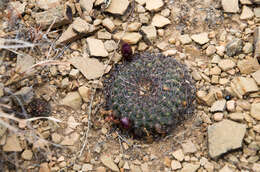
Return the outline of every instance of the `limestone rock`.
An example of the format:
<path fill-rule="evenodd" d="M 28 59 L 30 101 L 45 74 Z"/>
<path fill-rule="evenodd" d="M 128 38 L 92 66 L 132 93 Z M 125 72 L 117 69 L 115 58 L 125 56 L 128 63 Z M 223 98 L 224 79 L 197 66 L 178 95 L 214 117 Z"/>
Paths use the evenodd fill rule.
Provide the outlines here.
<path fill-rule="evenodd" d="M 254 17 L 254 13 L 249 7 L 245 6 L 243 6 L 241 16 L 240 14 L 240 18 L 241 20 L 250 19 Z"/>
<path fill-rule="evenodd" d="M 24 150 L 24 151 L 21 156 L 24 160 L 31 160 L 33 155 L 32 151 L 30 150 Z"/>
<path fill-rule="evenodd" d="M 172 170 L 176 170 L 182 168 L 182 166 L 180 162 L 175 160 L 172 160 L 171 163 L 171 168 Z"/>
<path fill-rule="evenodd" d="M 18 140 L 17 135 L 13 134 L 12 134 L 7 137 L 6 142 L 2 149 L 3 149 L 4 152 L 21 152 L 22 150 L 22 149 L 19 139 Z"/>
<path fill-rule="evenodd" d="M 251 109 L 250 112 L 251 116 L 258 120 L 260 120 L 260 103 L 254 103 L 251 105 Z"/>
<path fill-rule="evenodd" d="M 150 11 L 158 11 L 163 7 L 164 3 L 162 0 L 146 0 L 146 4 L 145 8 Z"/>
<path fill-rule="evenodd" d="M 113 21 L 108 18 L 106 18 L 102 21 L 102 25 L 105 27 L 111 32 L 115 29 L 115 25 L 114 25 Z"/>
<path fill-rule="evenodd" d="M 156 27 L 161 28 L 171 23 L 171 21 L 167 18 L 159 14 L 157 14 L 153 17 L 152 22 L 151 24 Z"/>
<path fill-rule="evenodd" d="M 179 161 L 183 161 L 184 157 L 183 151 L 180 149 L 175 151 L 172 153 L 172 156 Z"/>
<path fill-rule="evenodd" d="M 89 87 L 82 85 L 84 86 L 79 87 L 78 92 L 79 90 L 79 93 L 81 96 L 84 102 L 88 103 L 90 101 L 91 97 L 91 88 L 87 88 Z"/>
<path fill-rule="evenodd" d="M 76 132 L 75 132 L 71 133 L 71 134 L 67 136 L 65 136 L 64 140 L 59 144 L 66 146 L 71 146 L 75 144 L 75 143 L 79 141 L 80 135 Z"/>
<path fill-rule="evenodd" d="M 196 172 L 197 170 L 200 166 L 199 164 L 186 163 L 182 166 L 184 167 L 179 171 L 182 172 Z"/>
<path fill-rule="evenodd" d="M 201 45 L 205 44 L 209 41 L 208 34 L 209 33 L 199 33 L 201 34 L 196 34 L 191 36 L 191 39 L 195 41 L 197 43 Z"/>
<path fill-rule="evenodd" d="M 127 0 L 111 0 L 111 2 L 107 9 L 104 11 L 110 12 L 108 13 L 123 15 L 127 9 L 129 5 L 129 1 Z"/>
<path fill-rule="evenodd" d="M 222 6 L 225 12 L 232 13 L 237 13 L 239 11 L 239 7 L 238 0 L 222 0 L 221 3 L 222 1 Z"/>
<path fill-rule="evenodd" d="M 150 26 L 142 26 L 141 28 L 141 32 L 145 35 L 143 36 L 151 42 L 153 42 L 153 40 L 155 40 L 157 36 L 156 28 L 152 25 L 148 25 Z"/>
<path fill-rule="evenodd" d="M 198 150 L 197 149 L 194 143 L 192 143 L 189 139 L 188 141 L 184 143 L 181 145 L 183 149 L 183 152 L 186 153 L 194 153 Z"/>
<path fill-rule="evenodd" d="M 226 106 L 226 100 L 224 99 L 220 100 L 218 100 L 214 102 L 210 109 L 211 112 L 223 112 L 225 110 Z"/>
<path fill-rule="evenodd" d="M 113 171 L 119 172 L 119 169 L 112 159 L 111 156 L 107 155 L 102 155 L 100 158 L 101 162 L 107 167 Z"/>
<path fill-rule="evenodd" d="M 91 12 L 93 7 L 93 0 L 80 0 L 79 3 L 82 9 L 87 12 L 88 16 Z"/>
<path fill-rule="evenodd" d="M 40 8 L 46 10 L 50 10 L 48 9 L 54 8 L 60 5 L 60 0 L 37 0 L 36 2 L 36 6 Z"/>
<path fill-rule="evenodd" d="M 240 98 L 242 98 L 242 96 L 252 92 L 254 92 L 258 91 L 258 87 L 254 79 L 252 78 L 241 77 L 237 77 L 233 79 L 231 83 L 231 87 L 234 93 Z"/>
<path fill-rule="evenodd" d="M 258 62 L 255 58 L 251 58 L 249 59 L 239 60 L 237 64 L 237 66 L 239 69 L 241 73 L 245 74 L 249 74 L 254 72 L 260 69 L 260 66 Z"/>
<path fill-rule="evenodd" d="M 81 108 L 82 100 L 80 94 L 76 91 L 72 92 L 70 92 L 61 100 L 60 104 L 68 106 L 76 110 Z"/>
<path fill-rule="evenodd" d="M 258 85 L 260 85 L 260 69 L 258 70 L 252 74 L 252 76 L 255 80 Z"/>
<path fill-rule="evenodd" d="M 123 37 L 122 39 L 125 43 L 126 42 L 130 44 L 136 44 L 142 37 L 142 35 L 136 32 L 126 32 Z"/>
<path fill-rule="evenodd" d="M 223 121 L 214 124 L 208 127 L 208 135 L 209 151 L 209 155 L 213 158 L 215 158 L 227 152 L 228 151 L 239 148 L 242 146 L 242 142 L 245 135 L 246 129 L 246 125 L 224 119 Z"/>
<path fill-rule="evenodd" d="M 219 61 L 218 66 L 224 71 L 226 71 L 232 69 L 236 66 L 235 62 L 234 62 L 230 59 L 223 59 Z"/>
<path fill-rule="evenodd" d="M 183 45 L 188 44 L 192 42 L 192 40 L 188 34 L 183 34 L 185 35 L 181 35 L 179 38 L 179 39 Z"/>
<path fill-rule="evenodd" d="M 231 57 L 236 55 L 241 52 L 242 48 L 243 48 L 243 44 L 242 40 L 239 39 L 237 38 L 229 42 L 226 46 L 226 54 Z"/>
<path fill-rule="evenodd" d="M 259 61 L 260 57 L 260 27 L 259 26 L 255 28 L 254 35 L 254 49 L 255 47 L 254 53 L 254 57 L 256 57 Z"/>
<path fill-rule="evenodd" d="M 108 53 L 105 48 L 104 43 L 100 40 L 92 38 L 87 38 L 87 43 L 89 48 L 90 54 L 91 56 L 100 57 L 107 57 L 108 55 Z"/>

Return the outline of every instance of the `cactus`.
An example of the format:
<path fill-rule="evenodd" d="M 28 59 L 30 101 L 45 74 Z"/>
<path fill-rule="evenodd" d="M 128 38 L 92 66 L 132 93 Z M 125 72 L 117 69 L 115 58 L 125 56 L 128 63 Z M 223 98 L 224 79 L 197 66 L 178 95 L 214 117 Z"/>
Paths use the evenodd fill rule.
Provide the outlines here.
<path fill-rule="evenodd" d="M 180 63 L 172 57 L 167 57 L 161 54 L 156 54 L 145 53 L 141 54 L 135 54 L 132 61 L 123 63 L 115 68 L 105 81 L 106 99 L 108 108 L 113 110 L 113 116 L 121 122 L 120 127 L 130 132 L 135 136 L 140 138 L 150 136 L 155 136 L 168 134 L 171 130 L 177 126 L 193 112 L 193 103 L 195 96 L 195 88 L 194 83 L 185 65 Z"/>

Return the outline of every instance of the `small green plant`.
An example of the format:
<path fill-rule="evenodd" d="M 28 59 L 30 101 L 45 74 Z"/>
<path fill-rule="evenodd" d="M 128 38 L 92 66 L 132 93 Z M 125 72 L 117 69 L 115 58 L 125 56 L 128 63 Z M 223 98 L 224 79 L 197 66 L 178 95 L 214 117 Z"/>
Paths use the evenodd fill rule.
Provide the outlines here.
<path fill-rule="evenodd" d="M 108 108 L 113 110 L 113 118 L 118 121 L 120 127 L 127 130 L 135 136 L 140 138 L 167 134 L 174 128 L 181 124 L 183 120 L 193 112 L 193 102 L 195 98 L 195 94 L 196 90 L 192 79 L 185 65 L 180 63 L 172 57 L 167 57 L 161 54 L 155 54 L 146 53 L 142 54 L 135 54 L 132 61 L 123 63 L 123 65 L 118 65 L 107 78 L 105 81 L 106 93 L 106 100 Z"/>

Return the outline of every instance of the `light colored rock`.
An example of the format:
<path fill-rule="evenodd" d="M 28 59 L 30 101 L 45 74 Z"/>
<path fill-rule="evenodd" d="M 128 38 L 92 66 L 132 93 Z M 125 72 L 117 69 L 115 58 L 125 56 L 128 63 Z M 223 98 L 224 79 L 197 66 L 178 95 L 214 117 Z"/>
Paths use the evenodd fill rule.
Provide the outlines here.
<path fill-rule="evenodd" d="M 231 57 L 236 55 L 242 51 L 243 45 L 243 41 L 240 39 L 237 38 L 229 42 L 226 46 L 225 50 L 227 55 Z"/>
<path fill-rule="evenodd" d="M 240 112 L 237 112 L 229 114 L 229 118 L 235 121 L 239 121 L 239 122 L 244 120 L 244 116 L 246 116 L 242 113 Z"/>
<path fill-rule="evenodd" d="M 231 87 L 233 91 L 238 97 L 242 99 L 243 95 L 245 95 L 249 93 L 258 91 L 258 87 L 254 79 L 252 78 L 241 77 L 237 77 L 233 79 L 231 83 Z"/>
<path fill-rule="evenodd" d="M 107 155 L 102 155 L 100 158 L 101 162 L 107 167 L 113 171 L 119 172 L 119 169 L 112 159 L 111 156 Z"/>
<path fill-rule="evenodd" d="M 138 4 L 143 5 L 145 4 L 147 0 L 135 0 Z"/>
<path fill-rule="evenodd" d="M 171 168 L 172 170 L 176 170 L 182 168 L 182 166 L 180 162 L 175 160 L 172 160 L 171 163 Z"/>
<path fill-rule="evenodd" d="M 180 149 L 177 150 L 172 153 L 172 156 L 179 161 L 183 161 L 184 159 L 184 155 L 182 150 Z"/>
<path fill-rule="evenodd" d="M 215 94 L 214 96 L 215 92 L 212 90 L 208 93 L 207 93 L 203 91 L 198 91 L 197 94 L 198 99 L 204 104 L 210 106 L 215 102 Z"/>
<path fill-rule="evenodd" d="M 238 0 L 222 0 L 221 3 L 222 1 L 222 6 L 225 12 L 232 13 L 237 13 L 239 11 L 239 7 Z"/>
<path fill-rule="evenodd" d="M 85 11 L 87 15 L 90 15 L 93 7 L 93 0 L 80 0 L 79 3 L 81 7 L 83 10 L 84 11 Z"/>
<path fill-rule="evenodd" d="M 113 50 L 117 49 L 117 43 L 113 40 L 108 40 L 104 42 L 104 45 L 107 51 L 110 52 L 115 51 Z"/>
<path fill-rule="evenodd" d="M 213 45 L 209 45 L 206 50 L 206 55 L 209 56 L 213 55 L 216 51 L 216 47 Z"/>
<path fill-rule="evenodd" d="M 252 5 L 252 2 L 249 0 L 240 0 L 240 3 L 244 5 Z"/>
<path fill-rule="evenodd" d="M 260 120 L 260 103 L 254 103 L 251 105 L 251 109 L 250 112 L 251 116 L 258 120 Z"/>
<path fill-rule="evenodd" d="M 193 72 L 191 74 L 194 80 L 198 81 L 202 79 L 202 78 L 200 74 L 197 70 L 193 70 Z"/>
<path fill-rule="evenodd" d="M 211 112 L 223 112 L 225 110 L 226 106 L 226 100 L 224 99 L 220 100 L 218 100 L 214 102 L 210 109 Z"/>
<path fill-rule="evenodd" d="M 69 60 L 73 66 L 74 66 L 83 74 L 86 79 L 95 79 L 101 77 L 104 72 L 105 71 L 105 73 L 110 72 L 108 71 L 112 68 L 110 67 L 108 67 L 106 71 L 104 70 L 106 69 L 104 64 L 100 62 L 99 61 L 98 59 L 90 58 L 85 53 L 84 57 L 80 56 L 76 56 L 72 58 Z"/>
<path fill-rule="evenodd" d="M 196 172 L 197 170 L 200 166 L 199 164 L 186 163 L 182 166 L 184 167 L 179 171 L 182 172 Z"/>
<path fill-rule="evenodd" d="M 135 172 L 142 172 L 141 168 L 139 166 L 132 164 L 130 166 L 130 171 Z"/>
<path fill-rule="evenodd" d="M 92 38 L 87 38 L 87 43 L 89 48 L 90 54 L 91 56 L 100 57 L 107 57 L 108 55 L 108 53 L 105 48 L 104 43 L 100 40 Z"/>
<path fill-rule="evenodd" d="M 53 8 L 54 8 L 60 5 L 60 0 L 37 0 L 36 2 L 36 6 L 42 9 L 47 10 Z"/>
<path fill-rule="evenodd" d="M 110 12 L 108 13 L 123 15 L 127 9 L 129 5 L 129 1 L 127 0 L 111 0 L 111 2 L 107 9 L 104 11 Z"/>
<path fill-rule="evenodd" d="M 4 135 L 7 129 L 4 125 L 0 124 L 0 138 Z M 4 122 L 3 120 L 2 122 Z"/>
<path fill-rule="evenodd" d="M 113 22 L 113 21 L 108 18 L 106 18 L 102 21 L 102 25 L 107 28 L 110 32 L 113 32 L 115 28 L 115 26 Z"/>
<path fill-rule="evenodd" d="M 130 169 L 128 162 L 125 162 L 123 168 L 123 169 L 127 170 L 131 170 Z"/>
<path fill-rule="evenodd" d="M 157 14 L 153 17 L 152 22 L 151 24 L 156 27 L 159 28 L 161 28 L 171 23 L 171 21 L 167 18 L 159 14 Z"/>
<path fill-rule="evenodd" d="M 188 44 L 189 44 L 193 41 L 192 40 L 188 34 L 183 34 L 185 35 L 181 35 L 180 34 L 179 39 L 183 45 Z"/>
<path fill-rule="evenodd" d="M 158 11 L 163 7 L 164 3 L 162 0 L 146 0 L 146 4 L 145 8 L 150 11 Z"/>
<path fill-rule="evenodd" d="M 257 132 L 258 133 L 260 133 L 260 124 L 256 125 L 253 127 L 253 130 Z"/>
<path fill-rule="evenodd" d="M 258 70 L 252 74 L 252 76 L 255 80 L 258 85 L 260 85 L 260 69 Z"/>
<path fill-rule="evenodd" d="M 216 112 L 213 116 L 213 119 L 216 121 L 222 121 L 224 116 L 224 114 L 219 112 L 217 114 Z"/>
<path fill-rule="evenodd" d="M 93 169 L 93 165 L 91 164 L 83 164 L 82 167 L 82 169 L 80 169 L 84 172 L 85 171 L 92 171 Z"/>
<path fill-rule="evenodd" d="M 136 31 L 138 31 L 142 25 L 141 23 L 137 22 L 132 22 L 134 23 L 130 23 L 127 28 L 127 31 L 131 32 Z"/>
<path fill-rule="evenodd" d="M 69 92 L 60 102 L 60 104 L 68 106 L 76 110 L 81 108 L 82 100 L 80 94 L 76 91 L 72 92 Z"/>
<path fill-rule="evenodd" d="M 255 7 L 254 10 L 254 15 L 258 18 L 260 18 L 260 7 Z"/>
<path fill-rule="evenodd" d="M 201 34 L 196 34 L 191 36 L 191 39 L 197 43 L 201 45 L 205 44 L 209 41 L 208 34 L 209 33 L 199 33 Z"/>
<path fill-rule="evenodd" d="M 252 169 L 254 172 L 260 172 L 260 164 L 258 163 L 254 163 Z M 259 0 L 259 2 L 260 2 L 260 1 Z"/>
<path fill-rule="evenodd" d="M 31 150 L 24 150 L 22 154 L 21 153 L 21 157 L 25 160 L 31 160 L 33 155 L 33 154 Z"/>
<path fill-rule="evenodd" d="M 260 69 L 260 66 L 257 60 L 258 59 L 253 58 L 248 59 L 240 60 L 239 60 L 237 64 L 237 66 L 239 69 L 241 73 L 245 74 L 249 74 L 254 72 Z"/>
<path fill-rule="evenodd" d="M 197 150 L 196 145 L 195 147 L 195 143 L 194 145 L 189 139 L 188 141 L 184 143 L 181 145 L 183 149 L 184 154 L 189 153 L 195 153 Z"/>
<path fill-rule="evenodd" d="M 169 49 L 171 50 L 167 50 L 161 53 L 164 55 L 167 56 L 172 56 L 177 54 L 177 50 L 173 49 Z"/>
<path fill-rule="evenodd" d="M 234 68 L 236 66 L 235 62 L 234 62 L 230 59 L 223 59 L 219 61 L 218 65 L 223 71 L 227 71 Z"/>
<path fill-rule="evenodd" d="M 211 68 L 209 74 L 212 75 L 220 75 L 221 74 L 221 70 L 218 66 L 214 66 L 216 67 Z"/>
<path fill-rule="evenodd" d="M 233 170 L 232 170 L 227 166 L 229 165 L 225 165 L 222 169 L 219 170 L 219 172 L 233 172 Z"/>
<path fill-rule="evenodd" d="M 242 14 L 241 12 L 240 18 L 241 20 L 250 19 L 254 17 L 254 12 L 251 10 L 252 9 L 244 5 L 242 9 Z"/>
<path fill-rule="evenodd" d="M 242 142 L 245 135 L 246 129 L 246 125 L 237 123 L 229 120 L 224 119 L 220 122 L 214 124 L 208 127 L 208 137 L 209 155 L 213 158 L 215 158 L 227 152 L 228 151 L 239 148 L 242 146 Z"/>
<path fill-rule="evenodd" d="M 230 112 L 234 112 L 236 109 L 236 102 L 233 100 L 229 100 L 228 102 L 227 100 L 226 107 L 227 105 L 227 110 Z"/>
<path fill-rule="evenodd" d="M 84 102 L 88 103 L 90 101 L 91 95 L 92 91 L 91 93 L 91 88 L 90 88 L 86 86 L 81 86 L 81 88 L 80 86 L 78 90 L 79 92 L 79 93 L 81 96 Z"/>
<path fill-rule="evenodd" d="M 253 50 L 253 45 L 251 43 L 247 42 L 247 44 L 246 42 L 243 48 L 243 52 L 247 54 L 251 53 Z"/>
<path fill-rule="evenodd" d="M 40 164 L 40 167 L 39 172 L 51 172 L 50 168 L 47 162 Z"/>
<path fill-rule="evenodd" d="M 147 39 L 151 42 L 157 38 L 157 34 L 156 29 L 153 25 L 148 25 L 150 26 L 143 26 L 142 25 L 141 30 Z"/>
<path fill-rule="evenodd" d="M 9 135 L 8 136 L 6 139 L 6 142 L 2 149 L 3 149 L 4 152 L 21 152 L 22 150 L 22 148 L 20 142 L 17 137 L 17 135 L 13 134 Z"/>
<path fill-rule="evenodd" d="M 219 56 L 223 56 L 225 51 L 225 47 L 223 46 L 218 46 L 216 47 L 217 53 Z"/>
<path fill-rule="evenodd" d="M 254 57 L 258 59 L 260 59 L 260 27 L 259 26 L 255 28 L 254 35 L 254 49 L 255 47 L 254 52 Z"/>
<path fill-rule="evenodd" d="M 138 43 L 138 42 L 142 37 L 142 35 L 136 32 L 126 32 L 123 37 L 122 39 L 125 43 L 126 42 L 130 44 L 134 44 Z"/>
<path fill-rule="evenodd" d="M 97 34 L 97 38 L 100 39 L 111 40 L 112 36 L 111 33 L 107 32 L 106 29 L 102 29 L 98 31 Z"/>
<path fill-rule="evenodd" d="M 53 142 L 57 144 L 61 142 L 62 136 L 61 135 L 57 133 L 53 133 L 51 136 Z"/>
<path fill-rule="evenodd" d="M 151 170 L 148 165 L 147 163 L 142 163 L 141 166 L 142 172 L 150 172 Z"/>
<path fill-rule="evenodd" d="M 87 34 L 90 29 L 90 24 L 88 23 L 84 20 L 78 17 L 78 19 L 77 17 L 71 25 L 73 30 L 73 31 L 79 34 Z"/>
<path fill-rule="evenodd" d="M 64 137 L 64 139 L 60 144 L 64 146 L 72 146 L 78 142 L 80 137 L 80 135 L 76 132 L 74 132 L 69 135 Z"/>
<path fill-rule="evenodd" d="M 11 1 L 13 2 L 9 2 L 9 5 L 12 7 L 9 9 L 15 9 L 16 13 L 20 13 L 18 14 L 21 15 L 23 14 L 25 10 L 25 6 L 27 5 L 27 2 L 24 2 L 22 3 L 18 1 Z"/>
<path fill-rule="evenodd" d="M 17 56 L 16 69 L 18 71 L 21 73 L 22 73 L 26 71 L 30 68 L 35 64 L 35 58 L 34 58 L 31 56 L 27 54 L 23 55 L 19 55 Z"/>

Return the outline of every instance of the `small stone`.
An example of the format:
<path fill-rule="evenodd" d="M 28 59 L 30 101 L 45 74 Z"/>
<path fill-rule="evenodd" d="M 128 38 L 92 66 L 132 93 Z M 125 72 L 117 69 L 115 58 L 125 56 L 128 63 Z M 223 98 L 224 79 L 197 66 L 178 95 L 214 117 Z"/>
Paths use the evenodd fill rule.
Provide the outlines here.
<path fill-rule="evenodd" d="M 100 40 L 91 38 L 87 38 L 87 43 L 89 47 L 90 54 L 91 56 L 100 57 L 98 56 L 103 57 L 107 57 L 108 55 L 108 53 L 105 48 L 104 43 Z"/>
<path fill-rule="evenodd" d="M 247 42 L 247 44 L 246 42 L 243 48 L 243 52 L 247 54 L 251 53 L 253 50 L 253 45 L 251 43 Z"/>
<path fill-rule="evenodd" d="M 141 31 L 142 31 L 146 39 L 147 38 L 150 42 L 154 42 L 152 41 L 155 40 L 157 36 L 156 28 L 152 25 L 148 25 L 150 26 L 143 26 L 141 27 Z"/>
<path fill-rule="evenodd" d="M 226 54 L 231 57 L 236 55 L 241 52 L 241 51 L 243 47 L 243 43 L 241 39 L 237 39 L 237 38 L 229 42 L 226 46 Z"/>
<path fill-rule="evenodd" d="M 76 164 L 73 165 L 73 170 L 78 171 L 80 171 L 82 167 L 80 166 L 82 165 Z"/>
<path fill-rule="evenodd" d="M 214 113 L 215 112 L 223 112 L 225 110 L 226 106 L 226 100 L 224 99 L 220 100 L 218 100 L 214 102 L 210 109 L 210 111 Z"/>
<path fill-rule="evenodd" d="M 239 112 L 237 112 L 229 114 L 229 118 L 235 121 L 239 121 L 239 122 L 244 120 L 244 114 Z"/>
<path fill-rule="evenodd" d="M 246 125 L 237 123 L 229 120 L 224 119 L 220 122 L 214 124 L 208 127 L 208 135 L 209 151 L 209 155 L 213 158 L 215 158 L 227 152 L 228 151 L 239 148 L 242 146 L 242 142 L 245 135 L 246 129 Z"/>
<path fill-rule="evenodd" d="M 18 15 L 22 15 L 24 13 L 26 5 L 28 4 L 25 2 L 22 3 L 18 1 L 12 1 L 14 2 L 9 2 L 9 4 L 11 7 L 11 9 L 17 11 L 15 12 L 20 14 Z"/>
<path fill-rule="evenodd" d="M 260 133 L 260 124 L 256 125 L 253 127 L 253 130 L 257 132 L 258 133 Z"/>
<path fill-rule="evenodd" d="M 27 54 L 25 55 L 18 55 L 17 58 L 16 67 L 17 71 L 19 71 L 21 73 L 25 72 L 29 69 L 35 64 L 35 58 L 34 58 L 31 56 Z"/>
<path fill-rule="evenodd" d="M 113 32 L 114 28 L 115 30 L 115 26 L 113 22 L 113 21 L 108 18 L 106 18 L 102 21 L 102 25 L 107 28 L 110 32 Z"/>
<path fill-rule="evenodd" d="M 159 15 L 161 14 L 157 14 L 153 17 L 152 22 L 151 24 L 156 27 L 161 28 L 171 23 L 171 21 L 167 18 L 163 16 Z"/>
<path fill-rule="evenodd" d="M 255 7 L 254 10 L 254 15 L 258 18 L 260 18 L 260 7 Z"/>
<path fill-rule="evenodd" d="M 112 0 L 110 4 L 106 9 L 105 11 L 110 13 L 115 14 L 123 15 L 127 9 L 129 5 L 129 1 L 127 0 Z"/>
<path fill-rule="evenodd" d="M 132 44 L 136 44 L 142 37 L 142 35 L 136 32 L 126 32 L 123 37 L 122 40 L 127 43 Z"/>
<path fill-rule="evenodd" d="M 24 160 L 31 160 L 33 155 L 32 151 L 30 150 L 24 150 L 21 156 Z"/>
<path fill-rule="evenodd" d="M 76 110 L 81 108 L 82 100 L 79 93 L 76 91 L 72 92 L 70 92 L 61 100 L 60 104 L 68 106 Z"/>
<path fill-rule="evenodd" d="M 106 172 L 106 168 L 104 167 L 97 167 L 96 170 L 96 172 Z"/>
<path fill-rule="evenodd" d="M 256 58 L 251 58 L 249 59 L 239 60 L 237 64 L 237 66 L 239 69 L 241 73 L 245 74 L 249 74 L 254 72 L 260 69 L 260 66 Z"/>
<path fill-rule="evenodd" d="M 203 91 L 198 91 L 197 94 L 198 99 L 202 101 L 202 103 L 208 105 L 208 106 L 212 106 L 212 105 L 215 101 L 215 94 L 214 96 L 215 92 L 214 91 L 210 91 L 207 95 L 207 93 Z"/>
<path fill-rule="evenodd" d="M 188 34 L 183 34 L 185 35 L 181 35 L 179 38 L 179 39 L 183 45 L 189 44 L 193 41 L 192 40 Z"/>
<path fill-rule="evenodd" d="M 86 86 L 81 86 L 81 88 L 80 86 L 78 90 L 79 92 L 79 93 L 82 98 L 84 102 L 88 103 L 89 102 L 91 98 L 91 92 L 92 94 L 91 90 L 92 89 Z"/>
<path fill-rule="evenodd" d="M 117 47 L 117 45 L 115 41 L 113 40 L 109 40 L 105 41 L 104 45 L 107 51 L 110 52 L 114 51 Z"/>
<path fill-rule="evenodd" d="M 258 163 L 254 163 L 252 169 L 254 172 L 260 172 L 260 164 Z"/>
<path fill-rule="evenodd" d="M 183 151 L 180 149 L 177 150 L 172 153 L 172 156 L 179 161 L 183 161 L 184 157 Z"/>
<path fill-rule="evenodd" d="M 46 10 L 50 10 L 48 9 L 54 8 L 60 5 L 60 0 L 40 0 L 36 1 L 36 6 L 40 8 Z"/>
<path fill-rule="evenodd" d="M 2 149 L 3 149 L 4 152 L 21 152 L 22 150 L 22 146 L 21 148 L 20 142 L 17 137 L 17 135 L 13 134 L 9 135 L 8 135 L 6 139 L 6 142 Z"/>
<path fill-rule="evenodd" d="M 71 25 L 73 30 L 73 31 L 79 34 L 87 34 L 90 29 L 90 24 L 88 23 L 84 20 L 78 17 L 78 19 L 77 17 Z"/>
<path fill-rule="evenodd" d="M 51 172 L 50 168 L 47 162 L 40 164 L 40 167 L 39 172 Z"/>
<path fill-rule="evenodd" d="M 80 0 L 79 3 L 81 7 L 83 10 L 84 11 L 85 11 L 87 15 L 90 15 L 93 7 L 93 1 L 91 0 Z"/>
<path fill-rule="evenodd" d="M 234 68 L 236 66 L 235 62 L 234 62 L 230 59 L 223 59 L 219 61 L 218 65 L 223 71 L 227 71 Z"/>
<path fill-rule="evenodd" d="M 233 100 L 229 100 L 229 102 L 228 100 L 226 104 L 227 106 L 227 110 L 230 112 L 234 112 L 236 109 L 236 102 Z"/>
<path fill-rule="evenodd" d="M 213 116 L 214 120 L 217 121 L 222 121 L 224 116 L 224 114 L 222 113 L 215 113 Z"/>
<path fill-rule="evenodd" d="M 163 55 L 168 56 L 172 56 L 177 54 L 177 50 L 173 49 L 169 49 L 171 50 L 167 50 L 162 53 Z"/>
<path fill-rule="evenodd" d="M 164 159 L 164 165 L 168 167 L 171 167 L 171 160 L 167 155 Z"/>
<path fill-rule="evenodd" d="M 252 78 L 240 77 L 238 77 L 234 78 L 231 82 L 231 87 L 234 93 L 240 98 L 242 98 L 244 94 L 245 95 L 249 93 L 258 91 L 258 87 L 254 79 Z"/>
<path fill-rule="evenodd" d="M 51 136 L 53 142 L 57 144 L 60 143 L 62 138 L 61 135 L 57 134 L 58 133 L 53 133 Z"/>
<path fill-rule="evenodd" d="M 209 33 L 199 33 L 201 34 L 196 34 L 191 36 L 191 39 L 195 41 L 197 43 L 201 45 L 205 44 L 209 41 L 208 34 Z"/>
<path fill-rule="evenodd" d="M 216 51 L 216 47 L 212 45 L 209 45 L 206 50 L 206 55 L 209 56 L 213 55 Z"/>
<path fill-rule="evenodd" d="M 198 81 L 202 79 L 201 75 L 200 74 L 197 70 L 194 70 L 191 74 L 194 80 Z"/>
<path fill-rule="evenodd" d="M 260 69 L 258 70 L 252 74 L 252 76 L 255 80 L 258 86 L 259 84 L 260 86 Z"/>
<path fill-rule="evenodd" d="M 183 151 L 185 154 L 188 153 L 195 153 L 197 150 L 196 146 L 189 140 L 188 141 L 184 143 L 181 145 L 183 149 Z"/>
<path fill-rule="evenodd" d="M 128 162 L 125 162 L 123 168 L 123 169 L 127 170 L 131 170 L 130 169 Z"/>
<path fill-rule="evenodd" d="M 69 74 L 69 76 L 73 79 L 77 79 L 78 78 L 80 73 L 79 70 L 75 69 L 72 69 Z"/>
<path fill-rule="evenodd" d="M 163 7 L 164 3 L 162 0 L 148 0 L 150 1 L 146 1 L 146 5 L 145 8 L 150 11 L 158 11 Z"/>
<path fill-rule="evenodd" d="M 219 56 L 223 56 L 225 51 L 225 47 L 223 46 L 217 46 L 216 49 L 217 53 Z M 217 62 L 216 61 L 216 63 L 217 63 Z"/>
<path fill-rule="evenodd" d="M 80 170 L 85 171 L 92 171 L 93 169 L 93 165 L 89 164 L 83 164 L 82 167 L 82 169 Z"/>
<path fill-rule="evenodd" d="M 132 22 L 134 23 L 130 23 L 127 28 L 127 31 L 131 32 L 136 31 L 138 31 L 142 25 L 141 23 L 137 22 Z"/>
<path fill-rule="evenodd" d="M 150 172 L 151 170 L 149 168 L 147 163 L 143 163 L 142 162 L 141 167 L 142 172 Z"/>
<path fill-rule="evenodd" d="M 251 116 L 258 120 L 260 120 L 260 103 L 253 103 L 251 106 L 250 112 Z"/>
<path fill-rule="evenodd" d="M 97 32 L 97 38 L 100 39 L 105 39 L 110 40 L 112 37 L 111 32 L 110 34 L 107 30 L 106 32 L 106 29 L 103 29 Z"/>
<path fill-rule="evenodd" d="M 107 167 L 113 171 L 119 172 L 119 169 L 112 159 L 109 155 L 102 155 L 100 158 L 101 162 Z"/>
<path fill-rule="evenodd" d="M 133 164 L 131 164 L 130 167 L 130 171 L 133 172 L 142 172 L 140 167 Z"/>
<path fill-rule="evenodd" d="M 260 57 L 260 27 L 256 27 L 254 33 L 254 48 L 255 48 L 254 53 L 255 59 L 256 57 L 259 61 Z"/>
<path fill-rule="evenodd" d="M 239 7 L 238 0 L 222 0 L 221 3 L 222 1 L 222 6 L 225 12 L 232 13 L 237 13 L 239 11 Z"/>
<path fill-rule="evenodd" d="M 197 170 L 200 166 L 199 164 L 186 163 L 182 166 L 184 167 L 179 171 L 182 172 L 196 172 Z"/>
<path fill-rule="evenodd" d="M 219 172 L 233 172 L 233 170 L 232 170 L 227 166 L 229 165 L 225 165 L 222 169 L 219 170 Z"/>
<path fill-rule="evenodd" d="M 74 132 L 68 136 L 65 136 L 64 140 L 59 144 L 66 146 L 71 146 L 75 144 L 75 143 L 79 141 L 80 135 L 76 132 Z"/>
<path fill-rule="evenodd" d="M 220 75 L 221 74 L 221 70 L 218 66 L 214 66 L 216 67 L 211 68 L 209 74 L 212 75 Z"/>
<path fill-rule="evenodd" d="M 176 170 L 182 168 L 182 166 L 180 162 L 175 160 L 172 160 L 171 164 L 171 168 L 172 170 Z"/>
<path fill-rule="evenodd" d="M 250 19 L 254 17 L 254 13 L 249 7 L 245 6 L 243 6 L 241 16 L 240 14 L 240 18 L 241 20 Z"/>

